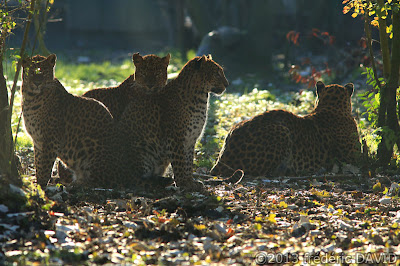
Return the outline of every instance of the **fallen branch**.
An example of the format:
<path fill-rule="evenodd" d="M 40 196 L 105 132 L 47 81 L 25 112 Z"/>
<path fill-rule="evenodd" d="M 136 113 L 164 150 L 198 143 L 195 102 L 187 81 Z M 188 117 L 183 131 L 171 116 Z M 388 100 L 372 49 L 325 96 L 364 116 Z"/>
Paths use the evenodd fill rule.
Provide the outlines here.
<path fill-rule="evenodd" d="M 242 170 L 238 169 L 230 177 L 226 178 L 215 178 L 215 176 L 214 176 L 203 174 L 194 173 L 193 175 L 199 177 L 204 178 L 208 178 L 208 179 L 203 181 L 203 183 L 214 185 L 224 183 L 232 183 L 236 185 L 240 183 L 242 180 L 244 176 L 244 172 Z M 240 176 L 237 176 L 237 173 L 240 173 Z"/>
<path fill-rule="evenodd" d="M 273 180 L 280 179 L 299 180 L 314 179 L 328 179 L 326 178 L 335 179 L 356 178 L 362 177 L 362 175 L 360 174 L 332 174 L 330 175 L 319 175 L 299 176 L 293 176 L 295 177 L 289 176 L 269 177 L 256 177 L 247 175 L 248 178 L 249 176 L 249 179 L 258 178 L 269 179 Z M 216 181 L 221 181 L 226 180 L 232 178 L 232 176 L 228 178 L 221 178 L 215 179 L 215 176 L 204 174 L 194 173 L 193 175 L 197 177 L 204 178 L 208 178 L 212 179 Z"/>

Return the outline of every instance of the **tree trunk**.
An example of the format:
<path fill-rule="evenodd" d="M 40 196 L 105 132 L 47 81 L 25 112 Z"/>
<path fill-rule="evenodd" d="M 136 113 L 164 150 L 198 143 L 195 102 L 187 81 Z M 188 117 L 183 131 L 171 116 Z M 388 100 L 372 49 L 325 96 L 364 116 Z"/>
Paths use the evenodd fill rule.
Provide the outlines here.
<path fill-rule="evenodd" d="M 186 52 L 184 42 L 184 4 L 183 0 L 175 0 L 176 15 L 177 37 L 176 44 L 179 48 L 181 54 L 181 58 L 183 62 L 185 62 L 187 58 L 186 57 Z"/>
<path fill-rule="evenodd" d="M 47 11 L 49 4 L 49 0 L 46 0 L 46 1 L 45 5 L 41 4 L 45 1 L 43 0 L 38 0 L 36 4 L 35 11 L 33 16 L 33 20 L 36 34 L 36 38 L 38 43 L 38 52 L 42 55 L 47 57 L 50 53 L 44 42 L 44 36 L 46 31 L 47 19 Z"/>
<path fill-rule="evenodd" d="M 380 81 L 378 80 L 374 57 L 371 56 L 372 63 L 375 79 L 379 87 L 380 99 L 380 104 L 378 110 L 377 126 L 383 128 L 386 124 L 387 100 L 387 90 L 386 86 L 381 86 Z M 379 9 L 379 21 L 380 29 L 379 27 L 380 40 L 380 44 L 383 60 L 384 77 L 387 79 L 389 74 L 388 69 L 389 69 L 388 65 L 390 64 L 389 57 L 389 51 L 386 33 L 386 20 L 381 19 L 381 12 Z M 368 11 L 365 14 L 365 23 L 369 24 L 364 26 L 367 27 L 368 25 L 369 36 L 367 36 L 370 53 L 372 56 L 372 47 L 371 43 L 372 41 L 370 29 L 370 24 Z M 390 151 L 384 146 L 381 146 L 380 153 L 386 154 Z M 383 0 L 378 1 L 379 6 L 383 7 Z M 372 1 L 368 0 L 367 4 L 370 5 Z"/>
<path fill-rule="evenodd" d="M 5 193 L 4 190 L 7 184 L 13 184 L 21 186 L 22 182 L 19 177 L 19 174 L 16 167 L 15 155 L 12 135 L 11 122 L 14 98 L 17 82 L 21 67 L 21 59 L 24 55 L 25 49 L 27 43 L 29 30 L 35 5 L 35 0 L 31 0 L 30 7 L 28 15 L 23 39 L 20 51 L 20 58 L 18 62 L 17 67 L 12 86 L 11 91 L 10 99 L 8 99 L 8 91 L 4 74 L 3 65 L 5 46 L 5 39 L 7 35 L 5 32 L 1 32 L 0 41 L 0 183 L 1 193 Z"/>
<path fill-rule="evenodd" d="M 12 144 L 13 139 L 11 132 L 11 121 L 8 119 L 10 110 L 9 102 L 8 93 L 6 82 L 4 75 L 3 62 L 4 58 L 5 42 L 4 38 L 1 38 L 0 41 L 0 173 L 1 181 L 6 183 L 10 183 L 16 185 L 22 185 L 21 181 L 19 178 L 18 171 L 16 165 L 15 157 L 14 156 L 10 158 L 10 153 L 11 155 L 13 145 Z"/>
<path fill-rule="evenodd" d="M 194 24 L 198 31 L 201 38 L 208 33 L 216 28 L 214 23 L 215 19 L 215 0 L 203 0 L 199 1 L 195 0 L 189 0 L 184 2 L 188 10 L 192 20 Z"/>
<path fill-rule="evenodd" d="M 397 108 L 396 95 L 399 84 L 400 58 L 400 11 L 395 12 L 393 9 L 392 28 L 393 26 L 392 54 L 390 65 L 391 65 L 390 70 L 389 80 L 385 86 L 385 95 L 382 96 L 386 98 L 387 108 L 387 112 L 386 125 L 393 134 L 383 134 L 381 142 L 378 147 L 378 154 L 379 160 L 381 165 L 386 165 L 389 163 L 392 156 L 393 150 L 394 145 L 397 144 L 397 147 L 400 148 L 400 142 L 399 137 L 400 131 L 398 118 L 397 113 Z"/>
<path fill-rule="evenodd" d="M 396 96 L 397 90 L 399 86 L 400 73 L 400 11 L 395 12 L 393 9 L 392 19 L 393 23 L 392 22 L 393 32 L 392 49 L 391 66 L 390 77 L 388 83 L 389 96 L 388 107 L 388 115 L 387 119 L 389 128 L 391 128 L 395 133 L 395 141 L 397 144 L 398 149 L 400 149 L 400 137 L 399 118 L 397 115 Z"/>
<path fill-rule="evenodd" d="M 386 31 L 387 26 L 386 21 L 386 19 L 381 18 L 386 15 L 381 11 L 384 6 L 384 0 L 378 0 L 377 2 L 379 7 L 377 11 L 379 25 L 380 45 L 382 55 L 383 67 L 383 75 L 385 79 L 388 79 L 390 74 L 390 54 L 388 41 L 388 37 Z"/>

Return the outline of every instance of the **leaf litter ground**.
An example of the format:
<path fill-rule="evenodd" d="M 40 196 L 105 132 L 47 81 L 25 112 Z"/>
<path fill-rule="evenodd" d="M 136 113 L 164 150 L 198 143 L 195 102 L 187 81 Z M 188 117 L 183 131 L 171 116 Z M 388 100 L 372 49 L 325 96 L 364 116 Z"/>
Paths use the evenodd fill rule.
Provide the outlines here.
<path fill-rule="evenodd" d="M 19 262 L 30 263 L 36 262 L 53 264 L 78 263 L 187 264 L 255 264 L 259 262 L 303 262 L 316 263 L 345 261 L 349 263 L 398 262 L 400 238 L 400 207 L 397 196 L 398 187 L 394 186 L 385 194 L 370 189 L 376 180 L 362 175 L 348 176 L 340 181 L 331 181 L 336 178 L 330 174 L 320 178 L 311 177 L 300 180 L 285 178 L 270 179 L 262 178 L 247 179 L 236 185 L 225 184 L 209 187 L 210 195 L 180 193 L 176 191 L 162 197 L 139 197 L 126 192 L 106 190 L 79 190 L 68 193 L 60 188 L 48 193 L 55 200 L 51 210 L 27 213 L 9 213 L 0 208 L 2 218 L 0 236 L 2 251 L 1 260 L 5 263 Z M 392 176 L 391 181 L 399 182 L 400 176 Z M 388 179 L 381 177 L 382 182 Z"/>

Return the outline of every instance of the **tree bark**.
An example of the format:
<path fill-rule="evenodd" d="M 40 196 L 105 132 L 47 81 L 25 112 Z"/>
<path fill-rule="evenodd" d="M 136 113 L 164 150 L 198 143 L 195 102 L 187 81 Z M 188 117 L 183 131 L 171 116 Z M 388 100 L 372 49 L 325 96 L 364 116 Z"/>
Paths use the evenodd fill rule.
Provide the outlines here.
<path fill-rule="evenodd" d="M 20 58 L 18 62 L 16 72 L 14 77 L 13 84 L 11 91 L 10 99 L 8 99 L 8 92 L 3 70 L 3 65 L 6 33 L 2 32 L 0 39 L 0 57 L 1 61 L 0 66 L 0 146 L 0 170 L 0 183 L 5 184 L 12 184 L 21 185 L 22 181 L 20 180 L 16 165 L 12 134 L 11 123 L 12 113 L 17 81 L 18 79 L 21 67 L 21 60 L 24 54 L 26 45 L 27 43 L 29 30 L 35 5 L 35 0 L 32 0 L 30 4 L 23 40 L 20 51 Z"/>
<path fill-rule="evenodd" d="M 47 11 L 49 4 L 49 0 L 46 0 L 46 1 L 45 5 L 42 5 L 43 1 L 44 0 L 40 0 L 36 2 L 35 12 L 33 16 L 33 20 L 36 34 L 36 38 L 38 43 L 38 50 L 41 55 L 47 56 L 51 53 L 50 52 L 46 46 L 44 40 L 44 36 L 46 31 L 47 19 Z"/>
<path fill-rule="evenodd" d="M 176 44 L 179 48 L 181 54 L 181 58 L 183 62 L 185 62 L 187 58 L 186 57 L 186 52 L 184 42 L 184 4 L 183 0 L 175 0 L 176 16 L 177 36 Z"/>
<path fill-rule="evenodd" d="M 392 17 L 392 27 L 393 32 L 392 47 L 391 68 L 390 77 L 388 83 L 389 96 L 388 109 L 388 125 L 395 133 L 396 138 L 395 141 L 397 145 L 398 149 L 400 149 L 400 135 L 399 118 L 397 115 L 396 104 L 396 96 L 397 90 L 399 86 L 400 74 L 400 11 L 393 10 Z"/>
<path fill-rule="evenodd" d="M 4 76 L 4 71 L 3 64 L 5 48 L 5 32 L 0 39 L 0 177 L 1 183 L 20 185 L 22 184 L 19 178 L 18 171 L 16 165 L 15 157 L 14 156 L 10 158 L 12 148 L 12 144 L 13 140 L 11 130 L 11 120 L 8 119 L 10 110 L 8 94 L 6 80 Z"/>
<path fill-rule="evenodd" d="M 394 134 L 387 135 L 383 133 L 381 142 L 378 147 L 378 157 L 381 165 L 387 165 L 390 161 L 393 152 L 393 148 L 395 144 L 400 148 L 400 141 L 399 137 L 400 133 L 399 123 L 397 113 L 397 108 L 396 95 L 399 84 L 400 58 L 400 12 L 393 10 L 392 19 L 393 40 L 392 41 L 392 54 L 390 64 L 391 65 L 389 79 L 386 85 L 385 93 L 384 97 L 386 98 L 387 106 L 387 112 L 386 125 Z"/>
<path fill-rule="evenodd" d="M 388 79 L 390 74 L 390 54 L 388 41 L 388 37 L 386 31 L 387 26 L 386 21 L 383 17 L 385 14 L 381 11 L 384 6 L 384 0 L 378 0 L 378 9 L 377 11 L 379 26 L 380 46 L 382 55 L 383 67 L 383 75 L 385 79 Z"/>

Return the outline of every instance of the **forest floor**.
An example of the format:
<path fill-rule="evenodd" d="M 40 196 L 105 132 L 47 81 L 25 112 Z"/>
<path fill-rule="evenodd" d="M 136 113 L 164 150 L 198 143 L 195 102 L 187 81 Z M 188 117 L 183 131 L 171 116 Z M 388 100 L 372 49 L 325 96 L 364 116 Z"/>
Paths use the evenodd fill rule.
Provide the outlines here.
<path fill-rule="evenodd" d="M 323 264 L 328 263 L 354 264 L 358 263 L 375 264 L 398 263 L 400 259 L 400 206 L 398 196 L 400 176 L 371 178 L 367 175 L 326 175 L 298 179 L 284 178 L 272 179 L 260 178 L 245 180 L 236 185 L 227 184 L 209 187 L 210 195 L 180 193 L 172 190 L 171 195 L 139 197 L 128 192 L 99 190 L 65 192 L 54 190 L 49 193 L 51 200 L 44 202 L 33 211 L 20 213 L 9 213 L 0 204 L 0 242 L 1 248 L 0 263 L 37 263 L 56 264 L 117 263 L 174 265 L 179 264 L 191 265 L 228 264 L 303 263 Z M 32 193 L 32 200 L 37 200 L 37 191 Z"/>
<path fill-rule="evenodd" d="M 25 190 L 15 189 L 17 193 L 25 194 L 28 200 L 24 212 L 15 212 L 0 203 L 0 264 L 35 264 L 89 264 L 94 263 L 186 265 L 231 264 L 303 263 L 383 264 L 400 262 L 400 218 L 399 189 L 400 175 L 395 171 L 385 173 L 362 167 L 345 165 L 319 176 L 267 178 L 245 178 L 238 184 L 207 185 L 208 195 L 182 192 L 172 187 L 165 192 L 139 195 L 124 191 L 94 189 L 90 190 L 75 189 L 71 191 L 59 186 L 48 187 L 46 193 L 32 185 L 33 162 L 32 143 L 24 131 L 20 129 L 18 147 L 25 175 Z M 196 147 L 195 169 L 198 177 L 207 174 L 213 164 L 227 132 L 233 124 L 266 110 L 283 109 L 299 114 L 305 114 L 311 111 L 315 100 L 314 88 L 309 89 L 286 81 L 282 83 L 269 82 L 254 75 L 244 75 L 232 80 L 225 94 L 219 98 L 211 98 L 209 117 L 204 136 Z M 77 69 L 73 64 L 57 63 L 56 76 L 61 77 L 61 81 L 71 93 L 80 94 L 88 89 L 116 84 L 132 73 L 130 62 L 108 63 L 87 63 L 88 58 L 79 58 L 86 62 Z M 363 115 L 364 110 L 357 92 L 353 98 L 354 104 L 353 111 L 360 126 L 360 134 L 365 135 L 371 154 L 376 148 L 373 132 L 368 126 Z M 16 114 L 13 121 L 14 129 L 17 124 L 20 105 L 16 104 Z M 170 68 L 170 73 L 178 71 L 178 63 Z M 84 80 L 85 73 L 90 73 L 91 77 Z"/>

